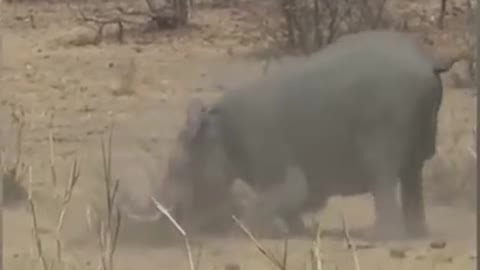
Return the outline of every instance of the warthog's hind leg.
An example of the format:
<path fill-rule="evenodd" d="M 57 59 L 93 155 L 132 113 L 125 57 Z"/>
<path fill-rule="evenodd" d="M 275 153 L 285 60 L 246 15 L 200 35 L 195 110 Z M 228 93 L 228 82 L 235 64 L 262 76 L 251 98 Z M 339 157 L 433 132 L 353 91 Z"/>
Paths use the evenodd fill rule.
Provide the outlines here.
<path fill-rule="evenodd" d="M 423 162 L 417 162 L 420 164 L 415 164 L 405 169 L 401 172 L 401 194 L 403 213 L 406 229 L 410 236 L 415 237 L 422 237 L 428 235 L 428 229 L 426 223 L 423 192 L 422 175 L 421 176 Z"/>
<path fill-rule="evenodd" d="M 389 138 L 395 138 L 390 131 L 377 131 L 376 134 L 369 134 L 362 149 L 363 156 L 366 167 L 370 170 L 372 178 L 370 184 L 370 188 L 373 195 L 375 215 L 375 229 L 372 236 L 378 240 L 385 240 L 396 239 L 405 237 L 405 229 L 402 222 L 402 213 L 396 199 L 396 185 L 398 178 L 398 158 L 400 155 L 401 145 L 393 143 Z"/>

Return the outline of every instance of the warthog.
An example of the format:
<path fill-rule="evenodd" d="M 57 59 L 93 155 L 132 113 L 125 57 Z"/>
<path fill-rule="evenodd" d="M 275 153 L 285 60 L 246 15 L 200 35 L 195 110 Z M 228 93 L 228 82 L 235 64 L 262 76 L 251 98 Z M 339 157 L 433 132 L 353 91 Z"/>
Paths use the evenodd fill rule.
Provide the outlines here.
<path fill-rule="evenodd" d="M 421 173 L 425 162 L 435 154 L 438 112 L 442 101 L 442 84 L 439 74 L 449 69 L 453 62 L 440 62 L 420 48 L 414 39 L 405 34 L 385 31 L 369 31 L 345 36 L 294 67 L 282 70 L 273 77 L 260 80 L 236 90 L 227 92 L 209 108 L 195 100 L 188 110 L 186 126 L 181 132 L 171 157 L 166 178 L 156 194 L 157 198 L 178 216 L 202 216 L 220 206 L 233 211 L 230 189 L 235 178 L 241 178 L 260 194 L 268 194 L 259 203 L 270 207 L 251 207 L 249 216 L 259 216 L 251 213 L 261 209 L 272 209 L 273 215 L 283 218 L 292 232 L 299 230 L 300 213 L 323 207 L 330 196 L 372 193 L 374 200 L 376 235 L 386 237 L 406 233 L 412 236 L 423 236 L 428 232 L 425 215 Z M 288 175 L 296 175 L 297 181 L 307 183 L 305 195 L 298 195 L 281 187 Z M 397 204 L 395 189 L 398 182 L 401 187 L 401 207 Z M 286 173 L 292 168 L 298 168 L 297 173 Z M 283 207 L 271 207 L 281 202 Z"/>

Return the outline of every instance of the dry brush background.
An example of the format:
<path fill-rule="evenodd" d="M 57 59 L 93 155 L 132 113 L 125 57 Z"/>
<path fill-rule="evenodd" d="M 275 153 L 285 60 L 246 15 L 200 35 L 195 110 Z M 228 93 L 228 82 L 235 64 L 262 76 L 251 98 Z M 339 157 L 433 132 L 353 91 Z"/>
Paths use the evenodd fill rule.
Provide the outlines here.
<path fill-rule="evenodd" d="M 113 209 L 102 230 L 95 227 L 95 205 L 104 203 L 115 194 L 120 197 L 126 188 L 134 193 L 139 201 L 145 201 L 149 175 L 162 175 L 171 143 L 183 120 L 186 105 L 192 96 L 213 100 L 234 85 L 259 77 L 287 61 L 274 61 L 279 55 L 307 53 L 315 50 L 344 33 L 365 28 L 388 27 L 424 33 L 426 42 L 442 53 L 455 54 L 469 52 L 472 45 L 469 1 L 447 0 L 443 16 L 441 0 L 290 1 L 234 1 L 218 0 L 195 2 L 190 16 L 184 16 L 183 1 L 66 1 L 11 1 L 0 2 L 2 47 L 0 81 L 0 145 L 2 149 L 1 167 L 4 175 L 3 256 L 5 269 L 112 269 L 186 269 L 190 267 L 181 238 L 167 246 L 158 244 L 162 235 L 171 234 L 152 225 L 129 224 L 122 220 L 117 243 L 116 238 L 118 217 Z M 476 264 L 475 241 L 476 162 L 473 154 L 476 104 L 472 81 L 471 58 L 460 61 L 444 76 L 445 96 L 441 110 L 438 152 L 424 170 L 429 206 L 427 212 L 433 235 L 428 241 L 393 242 L 374 246 L 359 242 L 354 252 L 346 246 L 342 238 L 290 239 L 285 253 L 283 241 L 260 241 L 277 259 L 267 259 L 248 237 L 233 236 L 221 239 L 191 239 L 193 268 L 202 269 L 281 269 L 287 256 L 287 269 L 469 269 Z M 369 224 L 373 220 L 369 196 L 351 198 L 334 198 L 326 209 L 318 214 L 322 229 L 343 228 L 337 210 L 342 208 L 350 230 Z M 102 157 L 102 137 L 108 143 L 108 131 L 114 118 L 111 171 Z M 123 177 L 116 192 L 115 177 Z M 125 165 L 136 169 L 126 175 Z M 112 172 L 112 177 L 104 177 L 105 170 Z M 295 3 L 296 9 L 287 9 Z"/>

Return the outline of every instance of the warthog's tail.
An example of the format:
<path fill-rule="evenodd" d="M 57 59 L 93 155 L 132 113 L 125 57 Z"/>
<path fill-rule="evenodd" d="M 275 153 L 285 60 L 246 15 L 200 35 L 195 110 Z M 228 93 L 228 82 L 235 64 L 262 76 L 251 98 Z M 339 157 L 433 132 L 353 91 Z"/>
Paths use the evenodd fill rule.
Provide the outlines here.
<path fill-rule="evenodd" d="M 433 63 L 433 71 L 436 76 L 438 81 L 438 85 L 433 91 L 433 98 L 427 102 L 432 102 L 425 108 L 431 108 L 430 112 L 425 114 L 431 117 L 427 120 L 429 124 L 425 128 L 427 129 L 425 133 L 424 144 L 427 146 L 422 157 L 427 159 L 433 157 L 436 151 L 436 140 L 438 129 L 438 117 L 443 98 L 443 84 L 439 74 L 449 71 L 454 64 L 459 61 L 463 59 L 467 56 L 465 54 L 461 54 L 456 56 L 442 57 L 432 57 Z"/>
<path fill-rule="evenodd" d="M 467 53 L 462 53 L 460 54 L 455 56 L 441 57 L 435 57 L 434 60 L 433 70 L 435 74 L 439 75 L 442 73 L 449 71 L 454 64 L 459 61 L 464 59 L 469 56 L 465 54 Z"/>

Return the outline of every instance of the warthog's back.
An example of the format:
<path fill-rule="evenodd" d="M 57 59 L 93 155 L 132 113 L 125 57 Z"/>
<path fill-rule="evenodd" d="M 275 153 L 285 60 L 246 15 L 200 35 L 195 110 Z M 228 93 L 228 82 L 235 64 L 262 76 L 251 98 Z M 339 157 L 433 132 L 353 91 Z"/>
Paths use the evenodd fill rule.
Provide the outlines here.
<path fill-rule="evenodd" d="M 369 33 L 362 35 L 348 36 L 312 57 L 306 65 L 293 74 L 285 75 L 276 86 L 281 101 L 277 106 L 280 113 L 281 123 L 287 131 L 306 132 L 305 136 L 320 136 L 329 132 L 323 128 L 296 129 L 304 125 L 318 126 L 320 120 L 332 124 L 331 128 L 339 128 L 330 130 L 331 134 L 350 132 L 352 128 L 361 129 L 365 128 L 369 129 L 371 124 L 389 124 L 393 120 L 408 121 L 407 116 L 412 117 L 416 112 L 417 101 L 430 98 L 438 85 L 438 81 L 433 71 L 431 62 L 418 50 L 414 43 L 390 33 Z M 290 123 L 294 126 L 284 126 Z"/>
<path fill-rule="evenodd" d="M 351 194 L 368 191 L 366 180 L 372 177 L 359 160 L 361 146 L 379 133 L 383 139 L 397 143 L 398 153 L 392 153 L 391 160 L 398 168 L 409 158 L 407 152 L 416 147 L 419 143 L 411 141 L 412 132 L 422 133 L 421 126 L 430 126 L 431 117 L 441 96 L 441 83 L 434 73 L 432 63 L 428 57 L 420 51 L 414 41 L 398 34 L 386 32 L 369 32 L 345 37 L 312 57 L 307 65 L 294 74 L 285 77 L 278 86 L 279 99 L 277 120 L 294 156 L 310 173 L 310 177 L 323 178 L 333 182 L 329 185 L 322 184 L 323 189 L 327 187 L 344 194 Z M 418 139 L 426 134 L 421 134 Z"/>
<path fill-rule="evenodd" d="M 369 177 L 358 162 L 358 145 L 375 130 L 389 130 L 399 145 L 406 147 L 410 145 L 408 139 L 422 107 L 429 111 L 441 97 L 441 85 L 433 70 L 433 63 L 429 57 L 421 51 L 416 42 L 406 35 L 392 32 L 365 32 L 346 36 L 304 61 L 294 68 L 287 68 L 274 76 L 246 86 L 242 89 L 228 92 L 218 104 L 222 113 L 227 145 L 243 179 L 259 178 L 266 183 L 278 181 L 283 178 L 285 165 L 293 158 L 300 162 L 303 167 L 310 167 L 333 179 L 349 179 L 353 177 Z M 346 181 L 343 189 L 366 190 L 365 184 L 359 181 L 353 183 Z M 344 170 L 345 166 L 350 166 L 351 170 Z"/>

